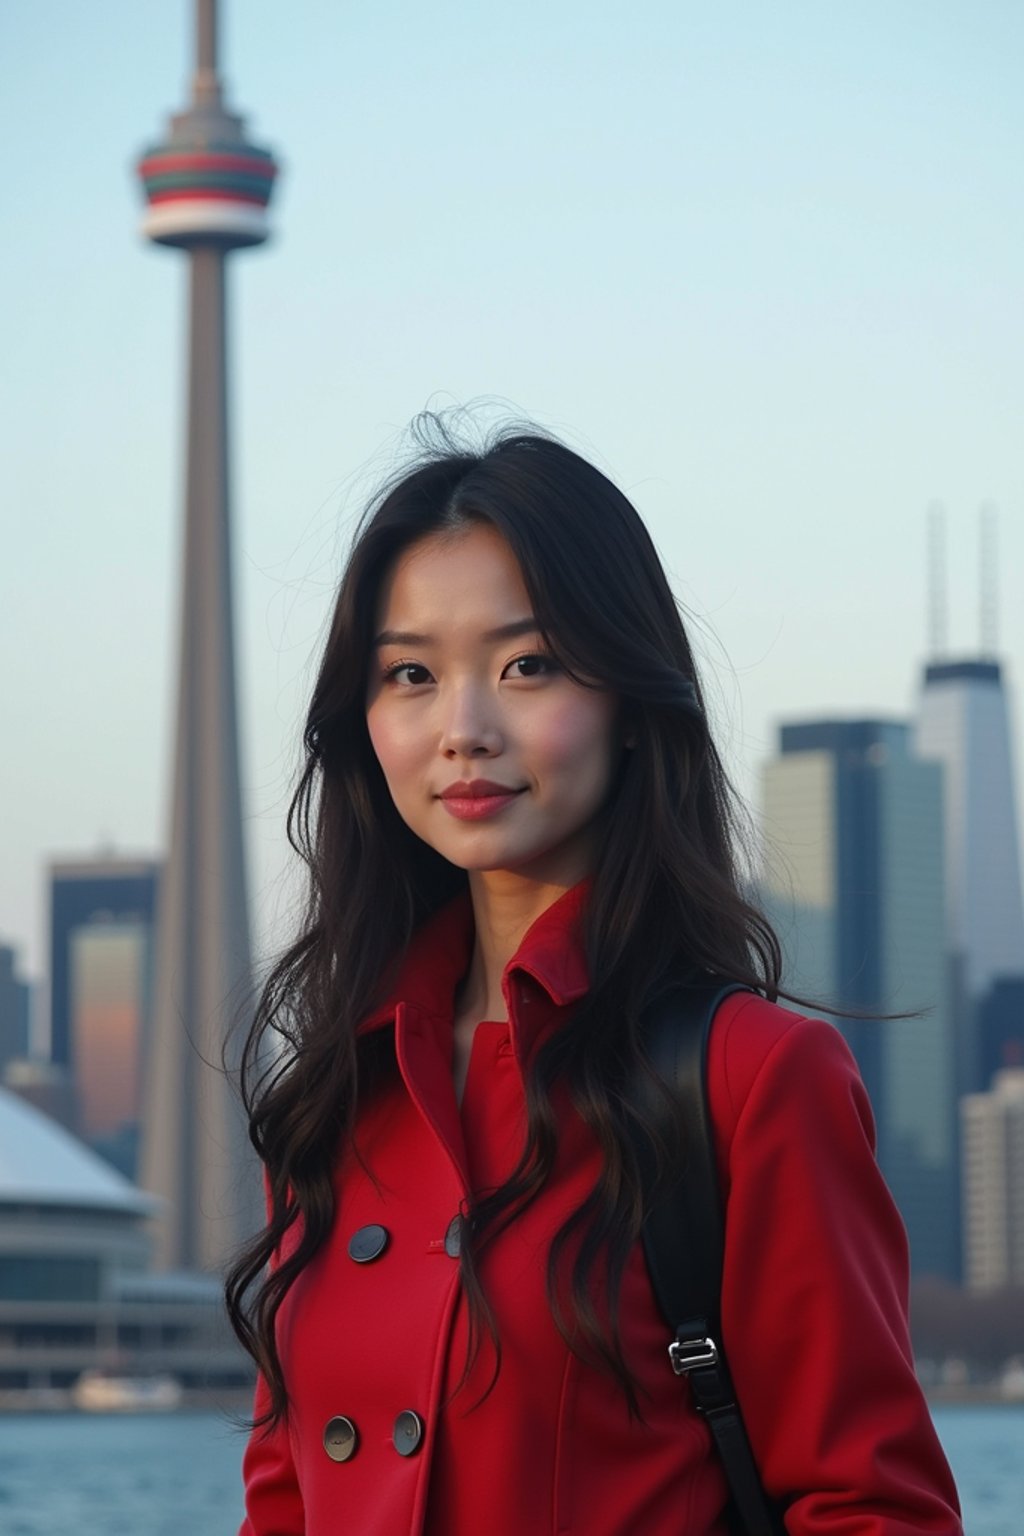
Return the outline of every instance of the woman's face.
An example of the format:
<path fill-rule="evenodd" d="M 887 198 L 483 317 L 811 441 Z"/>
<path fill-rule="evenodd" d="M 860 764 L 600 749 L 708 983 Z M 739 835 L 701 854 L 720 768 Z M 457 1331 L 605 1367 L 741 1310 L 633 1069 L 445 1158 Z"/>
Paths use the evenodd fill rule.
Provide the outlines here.
<path fill-rule="evenodd" d="M 367 719 L 370 738 L 397 809 L 411 830 L 450 862 L 469 871 L 506 870 L 567 888 L 585 875 L 593 863 L 594 819 L 605 799 L 623 748 L 615 696 L 571 681 L 545 649 L 517 561 L 504 539 L 490 525 L 473 523 L 461 531 L 426 536 L 399 556 L 381 590 L 367 696 Z"/>

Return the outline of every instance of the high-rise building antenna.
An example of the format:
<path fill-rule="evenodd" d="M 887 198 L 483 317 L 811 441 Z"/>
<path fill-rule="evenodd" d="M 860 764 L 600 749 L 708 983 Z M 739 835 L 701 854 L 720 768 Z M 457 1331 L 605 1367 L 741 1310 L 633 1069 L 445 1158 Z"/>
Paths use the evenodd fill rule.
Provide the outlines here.
<path fill-rule="evenodd" d="M 946 509 L 940 501 L 933 500 L 927 508 L 928 590 L 928 649 L 931 660 L 937 660 L 947 653 L 948 643 L 947 561 Z"/>
<path fill-rule="evenodd" d="M 979 606 L 981 655 L 994 660 L 998 655 L 999 643 L 998 541 L 998 509 L 993 501 L 984 501 L 979 510 Z"/>
<path fill-rule="evenodd" d="M 250 999 L 252 981 L 242 824 L 231 574 L 226 313 L 227 256 L 235 248 L 259 244 L 267 238 L 266 210 L 276 170 L 271 154 L 247 141 L 241 118 L 225 110 L 218 73 L 216 0 L 195 0 L 196 61 L 190 107 L 172 118 L 167 138 L 144 154 L 138 167 L 149 205 L 142 229 L 152 241 L 186 251 L 190 270 L 188 394 L 183 581 L 171 826 L 168 855 L 158 901 L 152 1035 L 147 1056 L 140 1183 L 165 1201 L 157 1232 L 157 1262 L 164 1267 L 216 1270 L 256 1222 L 259 1179 L 248 1180 L 245 1124 L 220 1065 L 232 1020 Z"/>

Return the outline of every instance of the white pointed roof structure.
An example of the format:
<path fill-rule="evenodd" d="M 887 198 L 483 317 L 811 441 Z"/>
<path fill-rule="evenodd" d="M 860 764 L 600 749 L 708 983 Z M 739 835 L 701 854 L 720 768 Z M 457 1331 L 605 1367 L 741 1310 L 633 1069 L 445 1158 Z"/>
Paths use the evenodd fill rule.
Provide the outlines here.
<path fill-rule="evenodd" d="M 154 1214 L 162 1202 L 138 1189 L 50 1117 L 7 1090 L 0 1088 L 0 1216 L 6 1206 L 76 1207 L 126 1216 L 145 1217 Z"/>

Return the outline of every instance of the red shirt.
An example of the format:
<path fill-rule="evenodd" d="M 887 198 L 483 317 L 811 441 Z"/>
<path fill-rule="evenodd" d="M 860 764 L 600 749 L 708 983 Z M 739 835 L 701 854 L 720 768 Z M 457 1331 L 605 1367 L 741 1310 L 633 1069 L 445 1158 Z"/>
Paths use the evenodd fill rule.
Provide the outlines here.
<path fill-rule="evenodd" d="M 525 1114 L 523 1071 L 533 1052 L 588 989 L 577 927 L 584 887 L 577 887 L 548 909 L 530 929 L 503 976 L 508 1022 L 482 1022 L 476 1029 L 461 1111 L 451 1081 L 453 993 L 469 962 L 473 926 L 468 901 L 455 901 L 414 940 L 392 1003 L 365 1022 L 367 1029 L 394 1027 L 399 1074 L 358 1119 L 358 1157 L 343 1156 L 337 1171 L 337 1212 L 332 1237 L 290 1290 L 279 1319 L 279 1343 L 292 1404 L 286 1426 L 250 1441 L 245 1460 L 247 1511 L 241 1536 L 526 1536 L 724 1536 L 725 1483 L 706 1428 L 668 1364 L 666 1329 L 654 1302 L 639 1247 L 628 1261 L 619 1305 L 624 1350 L 640 1387 L 642 1419 L 631 1418 L 617 1383 L 570 1352 L 553 1323 L 545 1291 L 550 1238 L 592 1187 L 601 1159 L 593 1138 L 562 1094 L 557 1167 L 542 1193 L 480 1256 L 479 1273 L 501 1337 L 501 1367 L 490 1391 L 495 1357 L 486 1338 L 466 1383 L 467 1313 L 449 1229 L 468 1193 L 501 1184 L 521 1151 Z M 727 1212 L 722 1329 L 744 1417 L 767 1492 L 786 1503 L 790 1536 L 960 1536 L 956 1492 L 914 1375 L 906 1318 L 908 1271 L 904 1231 L 874 1160 L 871 1113 L 855 1064 L 839 1032 L 745 993 L 724 1002 L 715 1021 L 709 1060 L 709 1096 Z M 325 1426 L 340 1415 L 355 1427 L 356 1452 L 339 1462 L 324 1450 Z M 349 1257 L 349 1239 L 368 1225 L 386 1230 L 386 1247 L 368 1263 Z"/>

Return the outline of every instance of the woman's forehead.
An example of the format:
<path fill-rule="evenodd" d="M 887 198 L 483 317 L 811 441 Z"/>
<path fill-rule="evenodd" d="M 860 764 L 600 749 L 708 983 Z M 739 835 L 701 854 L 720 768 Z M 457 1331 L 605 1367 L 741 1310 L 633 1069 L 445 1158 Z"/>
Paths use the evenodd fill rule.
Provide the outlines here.
<path fill-rule="evenodd" d="M 382 585 L 377 610 L 377 631 L 425 640 L 458 628 L 470 627 L 495 639 L 511 638 L 513 629 L 520 633 L 535 626 L 532 606 L 518 561 L 504 537 L 487 524 L 474 524 L 458 531 L 429 534 L 399 554 Z"/>

